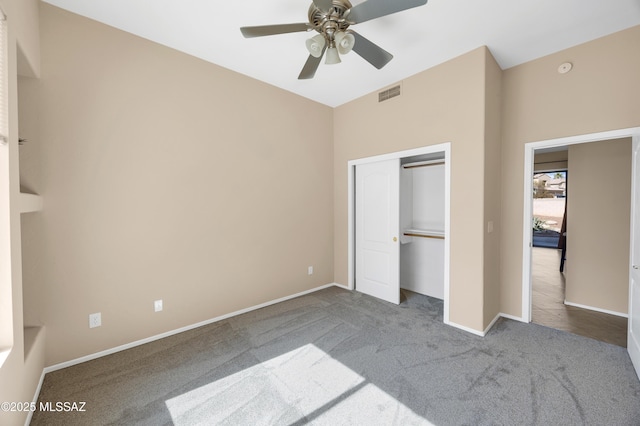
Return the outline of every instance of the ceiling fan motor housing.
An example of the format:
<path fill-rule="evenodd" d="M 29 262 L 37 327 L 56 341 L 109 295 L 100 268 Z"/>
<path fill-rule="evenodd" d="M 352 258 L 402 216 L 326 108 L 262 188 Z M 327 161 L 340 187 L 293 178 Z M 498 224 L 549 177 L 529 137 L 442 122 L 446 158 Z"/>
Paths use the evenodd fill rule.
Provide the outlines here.
<path fill-rule="evenodd" d="M 353 7 L 348 0 L 332 0 L 332 7 L 327 13 L 321 10 L 312 2 L 308 11 L 309 22 L 313 27 L 313 29 L 322 34 L 330 41 L 333 41 L 334 34 L 340 31 L 344 32 L 348 28 L 351 23 L 346 19 L 344 17 L 345 12 Z"/>

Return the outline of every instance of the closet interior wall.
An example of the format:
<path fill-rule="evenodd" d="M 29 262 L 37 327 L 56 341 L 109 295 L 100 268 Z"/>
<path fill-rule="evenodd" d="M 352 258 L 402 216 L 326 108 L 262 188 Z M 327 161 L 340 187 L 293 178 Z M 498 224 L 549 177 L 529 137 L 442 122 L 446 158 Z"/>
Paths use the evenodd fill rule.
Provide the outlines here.
<path fill-rule="evenodd" d="M 404 159 L 400 172 L 400 225 L 401 237 L 400 260 L 400 286 L 405 289 L 439 299 L 444 299 L 444 253 L 445 191 L 445 171 L 444 160 L 438 158 L 425 161 L 413 158 Z"/>

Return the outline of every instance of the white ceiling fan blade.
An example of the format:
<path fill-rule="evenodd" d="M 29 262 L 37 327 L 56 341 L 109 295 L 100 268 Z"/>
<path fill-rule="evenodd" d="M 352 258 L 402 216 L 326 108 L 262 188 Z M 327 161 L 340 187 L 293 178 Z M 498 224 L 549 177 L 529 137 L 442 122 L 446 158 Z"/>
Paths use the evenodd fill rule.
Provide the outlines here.
<path fill-rule="evenodd" d="M 355 38 L 355 43 L 352 50 L 354 51 L 372 65 L 378 69 L 380 69 L 386 65 L 394 56 L 391 54 L 354 31 L 348 31 L 353 34 Z"/>
<path fill-rule="evenodd" d="M 428 0 L 368 0 L 353 7 L 345 14 L 348 21 L 356 23 L 359 23 L 391 14 L 416 7 L 421 6 L 426 4 Z"/>
<path fill-rule="evenodd" d="M 258 26 L 242 27 L 240 29 L 244 37 L 247 38 L 275 35 L 279 34 L 310 31 L 313 28 L 307 23 L 294 23 L 290 24 L 282 24 Z"/>

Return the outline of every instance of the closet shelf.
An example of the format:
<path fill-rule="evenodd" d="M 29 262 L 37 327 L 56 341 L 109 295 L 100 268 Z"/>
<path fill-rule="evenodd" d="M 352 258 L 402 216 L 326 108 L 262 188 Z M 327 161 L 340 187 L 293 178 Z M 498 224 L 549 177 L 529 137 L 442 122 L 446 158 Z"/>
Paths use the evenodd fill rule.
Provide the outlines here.
<path fill-rule="evenodd" d="M 19 198 L 19 207 L 20 213 L 25 213 L 41 211 L 43 207 L 43 200 L 41 196 L 34 194 L 24 193 L 20 193 Z"/>
<path fill-rule="evenodd" d="M 408 228 L 403 231 L 403 236 L 418 237 L 428 238 L 441 239 L 445 239 L 444 231 L 436 230 L 420 229 L 414 228 Z"/>

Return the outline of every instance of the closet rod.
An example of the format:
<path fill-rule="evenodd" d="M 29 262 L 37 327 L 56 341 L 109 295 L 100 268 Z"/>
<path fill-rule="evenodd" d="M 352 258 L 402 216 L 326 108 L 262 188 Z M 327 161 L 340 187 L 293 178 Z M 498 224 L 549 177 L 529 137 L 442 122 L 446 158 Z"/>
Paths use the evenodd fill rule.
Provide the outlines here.
<path fill-rule="evenodd" d="M 428 235 L 409 233 L 403 233 L 404 236 L 419 237 L 425 238 L 440 239 L 445 239 L 445 237 L 443 236 Z"/>
<path fill-rule="evenodd" d="M 443 165 L 445 164 L 445 161 L 432 162 L 430 161 L 428 162 L 424 162 L 408 163 L 401 166 L 406 169 L 412 168 L 425 167 Z"/>

